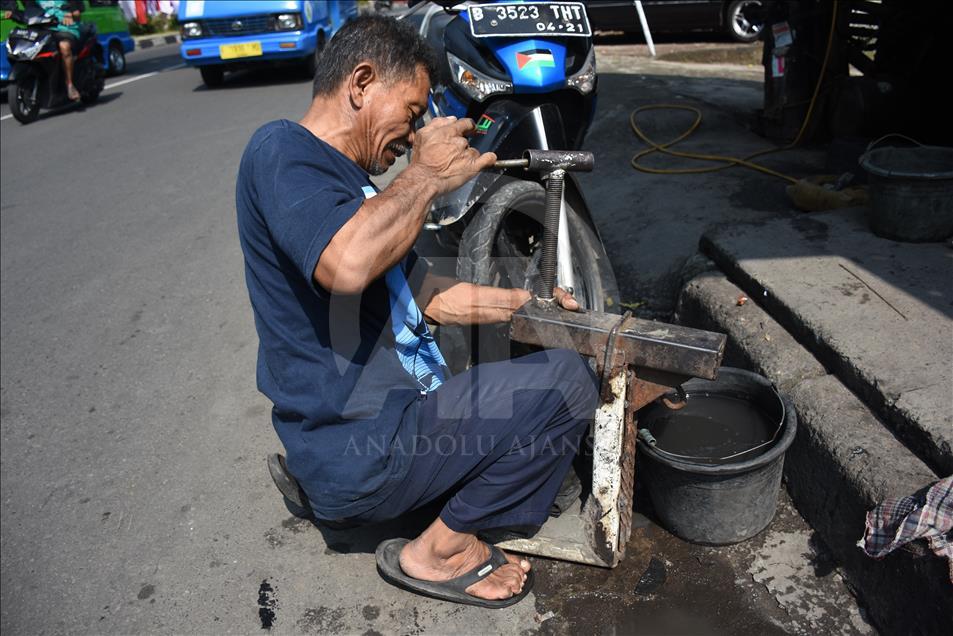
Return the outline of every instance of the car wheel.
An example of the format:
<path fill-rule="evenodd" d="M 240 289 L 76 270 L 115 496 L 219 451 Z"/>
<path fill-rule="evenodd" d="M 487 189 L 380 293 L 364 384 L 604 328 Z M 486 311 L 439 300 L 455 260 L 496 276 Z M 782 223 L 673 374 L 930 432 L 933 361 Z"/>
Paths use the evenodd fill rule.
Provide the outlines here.
<path fill-rule="evenodd" d="M 213 88 L 220 87 L 224 82 L 224 70 L 217 66 L 201 66 L 199 69 L 203 81 L 208 88 Z"/>
<path fill-rule="evenodd" d="M 115 44 L 110 45 L 108 54 L 109 70 L 109 74 L 112 76 L 120 75 L 126 72 L 126 61 L 124 53 L 120 45 L 113 43 Z"/>
<path fill-rule="evenodd" d="M 728 4 L 726 11 L 726 23 L 730 36 L 737 41 L 747 43 L 756 41 L 759 37 L 764 25 L 762 20 L 754 18 L 754 14 L 760 14 L 763 10 L 763 2 L 759 0 L 734 0 Z"/>

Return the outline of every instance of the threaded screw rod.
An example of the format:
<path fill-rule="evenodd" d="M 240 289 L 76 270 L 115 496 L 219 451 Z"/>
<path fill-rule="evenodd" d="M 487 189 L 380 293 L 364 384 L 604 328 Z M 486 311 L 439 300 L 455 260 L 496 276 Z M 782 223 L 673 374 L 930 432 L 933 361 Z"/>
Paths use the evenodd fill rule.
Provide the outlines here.
<path fill-rule="evenodd" d="M 562 203 L 564 187 L 565 169 L 556 169 L 543 176 L 546 181 L 545 209 L 542 254 L 540 265 L 540 275 L 537 286 L 536 295 L 540 300 L 549 301 L 554 300 L 554 290 L 556 274 L 559 220 Z"/>

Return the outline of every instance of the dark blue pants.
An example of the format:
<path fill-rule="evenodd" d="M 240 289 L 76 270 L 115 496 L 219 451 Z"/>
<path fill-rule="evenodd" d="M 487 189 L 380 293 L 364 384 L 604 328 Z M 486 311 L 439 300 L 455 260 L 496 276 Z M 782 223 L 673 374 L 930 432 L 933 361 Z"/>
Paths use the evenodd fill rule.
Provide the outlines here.
<path fill-rule="evenodd" d="M 450 529 L 465 533 L 493 527 L 542 526 L 592 417 L 598 401 L 597 379 L 583 358 L 569 350 L 549 350 L 506 361 L 480 365 L 451 378 L 421 401 L 417 413 L 418 432 L 414 447 L 409 472 L 390 497 L 358 519 L 368 522 L 384 521 L 422 506 L 447 493 L 453 493 L 439 515 Z"/>

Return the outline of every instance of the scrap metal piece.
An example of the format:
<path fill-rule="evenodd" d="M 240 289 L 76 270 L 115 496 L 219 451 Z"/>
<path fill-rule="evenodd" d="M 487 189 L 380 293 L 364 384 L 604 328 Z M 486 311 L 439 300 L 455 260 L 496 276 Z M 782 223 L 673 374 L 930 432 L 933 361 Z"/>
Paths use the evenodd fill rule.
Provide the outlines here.
<path fill-rule="evenodd" d="M 601 358 L 596 358 L 596 366 L 600 376 L 600 394 L 603 401 L 611 400 L 609 379 L 619 371 L 625 364 L 625 351 L 619 348 L 618 333 L 623 326 L 632 316 L 632 311 L 626 311 L 615 325 L 613 325 L 606 337 L 605 349 Z"/>

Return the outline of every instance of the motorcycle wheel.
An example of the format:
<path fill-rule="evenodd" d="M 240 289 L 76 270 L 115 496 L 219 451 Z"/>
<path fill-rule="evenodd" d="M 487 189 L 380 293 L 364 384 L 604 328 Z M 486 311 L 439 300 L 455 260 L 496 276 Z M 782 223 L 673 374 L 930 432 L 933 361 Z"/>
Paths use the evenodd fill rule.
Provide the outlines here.
<path fill-rule="evenodd" d="M 539 183 L 528 181 L 514 181 L 503 186 L 488 198 L 463 233 L 457 257 L 457 275 L 459 279 L 479 284 L 533 290 L 538 276 L 538 266 L 541 255 L 543 221 L 545 208 L 545 189 Z M 567 199 L 566 206 L 572 252 L 572 264 L 575 281 L 574 295 L 584 309 L 614 312 L 618 306 L 618 287 L 606 252 L 594 229 L 589 225 Z M 470 364 L 506 359 L 511 354 L 507 327 L 498 325 L 485 325 L 475 330 L 476 340 L 471 336 Z"/>
<path fill-rule="evenodd" d="M 89 90 L 81 93 L 81 100 L 84 105 L 93 105 L 98 101 L 101 93 L 104 88 L 104 83 L 101 79 L 97 79 L 93 87 Z"/>
<path fill-rule="evenodd" d="M 30 77 L 22 81 L 18 80 L 8 86 L 8 101 L 12 114 L 16 120 L 23 124 L 28 124 L 36 120 L 40 112 L 39 100 L 31 97 L 34 91 L 34 85 L 38 80 L 34 77 Z"/>

